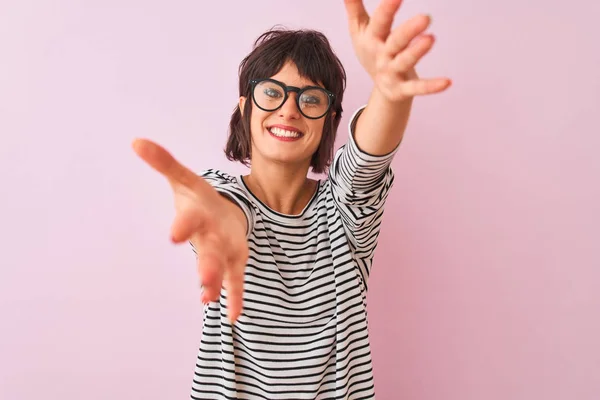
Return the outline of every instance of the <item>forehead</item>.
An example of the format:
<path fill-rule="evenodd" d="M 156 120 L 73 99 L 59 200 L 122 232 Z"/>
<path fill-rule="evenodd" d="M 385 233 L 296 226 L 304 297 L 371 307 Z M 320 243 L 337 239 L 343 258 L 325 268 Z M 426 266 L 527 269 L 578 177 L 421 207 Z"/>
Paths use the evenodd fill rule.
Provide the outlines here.
<path fill-rule="evenodd" d="M 289 86 L 295 86 L 299 87 L 310 86 L 322 86 L 318 82 L 314 82 L 308 78 L 300 75 L 299 71 L 295 64 L 291 62 L 286 62 L 283 66 L 276 74 L 270 77 L 271 78 L 282 82 Z"/>

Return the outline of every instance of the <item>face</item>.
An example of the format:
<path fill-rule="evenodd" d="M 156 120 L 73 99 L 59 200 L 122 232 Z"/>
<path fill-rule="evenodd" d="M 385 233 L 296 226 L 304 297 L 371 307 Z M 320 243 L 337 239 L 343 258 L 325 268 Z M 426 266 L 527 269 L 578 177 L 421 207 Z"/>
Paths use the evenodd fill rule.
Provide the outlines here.
<path fill-rule="evenodd" d="M 292 166 L 304 167 L 308 169 L 312 157 L 318 148 L 322 137 L 325 117 L 317 119 L 310 119 L 303 116 L 298 109 L 296 102 L 296 93 L 290 92 L 287 100 L 280 108 L 274 111 L 264 111 L 252 103 L 251 123 L 252 157 L 253 164 L 259 156 L 263 161 L 286 164 Z M 269 77 L 283 83 L 288 86 L 295 86 L 301 88 L 308 86 L 322 86 L 300 76 L 296 66 L 292 63 L 287 63 L 276 75 Z M 240 107 L 242 111 L 247 101 L 253 101 L 242 96 L 240 100 Z"/>

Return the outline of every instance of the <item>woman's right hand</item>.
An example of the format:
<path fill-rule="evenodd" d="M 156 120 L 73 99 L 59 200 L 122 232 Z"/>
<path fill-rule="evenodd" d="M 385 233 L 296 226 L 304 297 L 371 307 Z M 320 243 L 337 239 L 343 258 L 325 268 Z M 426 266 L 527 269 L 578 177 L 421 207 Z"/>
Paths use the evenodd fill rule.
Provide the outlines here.
<path fill-rule="evenodd" d="M 175 243 L 191 242 L 197 252 L 197 266 L 200 282 L 203 287 L 202 302 L 218 301 L 222 286 L 226 290 L 228 314 L 230 321 L 234 322 L 241 313 L 243 301 L 244 272 L 248 256 L 248 246 L 246 232 L 248 228 L 246 218 L 241 208 L 221 195 L 205 180 L 178 162 L 171 154 L 158 144 L 145 139 L 138 139 L 133 142 L 133 148 L 137 155 L 153 168 L 167 178 L 173 191 L 176 213 L 171 229 L 171 240 Z"/>

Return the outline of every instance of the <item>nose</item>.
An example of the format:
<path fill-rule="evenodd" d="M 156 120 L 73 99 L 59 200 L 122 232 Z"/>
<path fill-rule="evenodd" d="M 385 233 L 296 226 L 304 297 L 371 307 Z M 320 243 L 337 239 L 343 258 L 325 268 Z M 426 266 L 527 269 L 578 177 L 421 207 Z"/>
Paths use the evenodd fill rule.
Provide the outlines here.
<path fill-rule="evenodd" d="M 295 93 L 290 93 L 287 99 L 284 104 L 280 107 L 279 112 L 279 116 L 284 118 L 295 119 L 299 119 L 301 114 L 298 109 L 296 102 L 296 98 L 297 94 Z"/>

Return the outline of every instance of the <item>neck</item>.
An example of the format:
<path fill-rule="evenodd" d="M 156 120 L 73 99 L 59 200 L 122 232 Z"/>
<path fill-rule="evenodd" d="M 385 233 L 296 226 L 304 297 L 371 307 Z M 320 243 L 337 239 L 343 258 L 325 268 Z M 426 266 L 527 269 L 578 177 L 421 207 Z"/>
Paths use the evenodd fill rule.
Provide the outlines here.
<path fill-rule="evenodd" d="M 263 164 L 257 160 L 253 160 L 249 175 L 245 176 L 245 183 L 256 197 L 262 202 L 274 211 L 284 214 L 291 215 L 297 215 L 301 213 L 312 197 L 316 188 L 317 182 L 307 177 L 308 170 L 308 166 L 293 166 L 281 164 L 275 165 L 271 163 L 267 164 Z"/>

